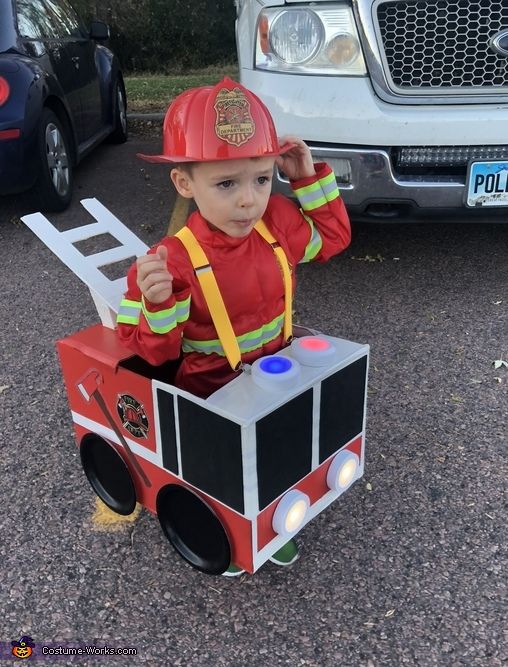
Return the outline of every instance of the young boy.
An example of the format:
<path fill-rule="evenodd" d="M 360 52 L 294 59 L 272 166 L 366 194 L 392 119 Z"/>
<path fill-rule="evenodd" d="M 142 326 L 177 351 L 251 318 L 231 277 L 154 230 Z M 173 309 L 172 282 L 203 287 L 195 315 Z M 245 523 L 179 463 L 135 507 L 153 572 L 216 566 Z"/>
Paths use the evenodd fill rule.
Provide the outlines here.
<path fill-rule="evenodd" d="M 242 363 L 252 364 L 259 357 L 275 353 L 285 346 L 284 324 L 286 285 L 273 247 L 280 245 L 289 263 L 294 288 L 295 278 L 293 269 L 299 262 L 323 261 L 345 249 L 350 241 L 350 224 L 331 169 L 324 163 L 314 164 L 307 144 L 292 135 L 278 140 L 270 113 L 259 98 L 236 82 L 226 78 L 214 87 L 200 87 L 185 92 L 176 98 L 166 114 L 163 130 L 163 154 L 155 156 L 140 155 L 144 160 L 172 165 L 170 177 L 179 195 L 195 201 L 198 210 L 189 217 L 187 225 L 206 256 L 205 268 L 212 270 L 238 345 Z M 205 398 L 235 377 L 238 372 L 228 360 L 226 347 L 214 324 L 198 278 L 201 268 L 195 271 L 186 247 L 179 237 L 166 237 L 145 256 L 139 258 L 128 274 L 128 288 L 118 314 L 118 335 L 132 351 L 155 365 L 183 356 L 174 383 L 181 388 Z M 275 164 L 287 175 L 300 206 L 280 195 L 270 195 Z M 273 561 L 285 565 L 296 559 L 296 547 L 291 540 L 280 559 L 274 554 Z M 276 243 L 271 243 L 255 226 L 261 218 Z"/>

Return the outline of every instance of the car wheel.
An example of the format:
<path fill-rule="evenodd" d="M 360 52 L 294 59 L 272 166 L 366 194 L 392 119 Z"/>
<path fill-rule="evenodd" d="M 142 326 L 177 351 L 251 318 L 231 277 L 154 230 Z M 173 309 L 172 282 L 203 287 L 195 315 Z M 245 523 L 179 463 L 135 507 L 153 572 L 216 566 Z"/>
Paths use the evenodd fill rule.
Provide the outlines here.
<path fill-rule="evenodd" d="M 72 155 L 70 149 L 70 143 L 67 132 L 60 120 L 51 110 L 45 109 L 42 113 L 39 127 L 38 146 L 39 176 L 33 190 L 34 202 L 42 211 L 61 211 L 67 208 L 70 203 L 72 195 L 73 176 Z"/>
<path fill-rule="evenodd" d="M 118 144 L 126 142 L 128 137 L 127 114 L 127 107 L 126 96 L 123 84 L 120 80 L 117 80 L 114 89 L 114 104 L 113 108 L 114 128 L 108 139 L 113 143 L 118 143 Z"/>

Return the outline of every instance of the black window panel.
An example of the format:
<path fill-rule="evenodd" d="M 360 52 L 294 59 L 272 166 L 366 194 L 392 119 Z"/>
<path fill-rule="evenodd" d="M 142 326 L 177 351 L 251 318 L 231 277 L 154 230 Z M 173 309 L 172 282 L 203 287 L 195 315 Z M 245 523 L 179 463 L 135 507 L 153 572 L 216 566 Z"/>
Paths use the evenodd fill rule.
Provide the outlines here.
<path fill-rule="evenodd" d="M 364 410 L 367 357 L 364 356 L 323 381 L 321 385 L 320 430 L 320 448 L 319 457 L 320 463 L 337 451 L 362 431 Z"/>
<path fill-rule="evenodd" d="M 243 474 L 241 440 L 241 426 L 179 396 L 178 401 L 181 457 L 183 479 L 241 513 L 244 513 Z"/>
<path fill-rule="evenodd" d="M 303 393 L 260 420 L 256 423 L 257 447 L 257 462 L 259 501 L 260 510 L 265 507 L 284 491 L 288 489 L 310 472 L 312 459 L 312 419 L 313 393 L 312 389 Z"/>
<path fill-rule="evenodd" d="M 173 395 L 158 388 L 157 393 L 157 398 L 159 414 L 159 420 L 161 439 L 163 465 L 165 469 L 177 475 L 178 473 L 178 465 L 176 439 L 176 435 L 174 413 L 174 399 Z"/>

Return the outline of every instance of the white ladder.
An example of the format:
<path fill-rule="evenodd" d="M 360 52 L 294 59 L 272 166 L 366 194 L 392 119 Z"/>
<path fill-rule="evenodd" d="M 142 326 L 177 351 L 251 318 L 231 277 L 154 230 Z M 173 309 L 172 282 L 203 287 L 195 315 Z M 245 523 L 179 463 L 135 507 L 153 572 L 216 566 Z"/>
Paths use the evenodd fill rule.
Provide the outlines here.
<path fill-rule="evenodd" d="M 21 219 L 45 244 L 65 264 L 88 286 L 103 325 L 109 328 L 116 328 L 116 317 L 122 297 L 127 287 L 127 281 L 125 276 L 111 281 L 100 271 L 99 267 L 110 265 L 132 257 L 138 257 L 146 254 L 148 247 L 128 228 L 94 197 L 80 201 L 84 208 L 98 221 L 61 232 L 39 212 L 23 216 Z M 102 234 L 109 234 L 117 240 L 120 245 L 85 257 L 73 244 Z"/>

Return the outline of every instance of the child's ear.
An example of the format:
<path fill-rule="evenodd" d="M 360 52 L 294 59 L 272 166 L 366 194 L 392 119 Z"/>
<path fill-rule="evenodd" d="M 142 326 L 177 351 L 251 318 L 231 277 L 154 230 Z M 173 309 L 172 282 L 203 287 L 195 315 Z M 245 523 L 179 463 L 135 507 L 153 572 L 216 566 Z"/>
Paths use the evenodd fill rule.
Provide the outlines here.
<path fill-rule="evenodd" d="M 193 196 L 192 185 L 190 177 L 188 173 L 178 167 L 172 169 L 170 173 L 170 177 L 178 193 L 185 198 L 192 198 Z"/>

